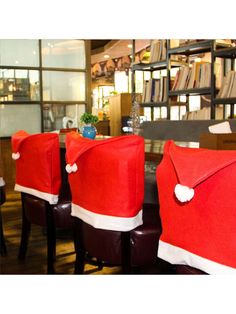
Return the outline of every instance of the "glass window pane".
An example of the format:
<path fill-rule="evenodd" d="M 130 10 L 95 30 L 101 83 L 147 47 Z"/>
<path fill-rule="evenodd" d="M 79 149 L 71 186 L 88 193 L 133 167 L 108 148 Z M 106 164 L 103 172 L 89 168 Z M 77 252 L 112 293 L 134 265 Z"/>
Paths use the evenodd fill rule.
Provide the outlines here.
<path fill-rule="evenodd" d="M 1 39 L 0 42 L 0 65 L 3 66 L 5 65 L 10 66 L 35 66 L 35 67 L 39 66 L 39 51 L 38 40 L 22 39 Z"/>
<path fill-rule="evenodd" d="M 36 101 L 40 100 L 39 77 L 39 71 L 33 70 L 16 70 L 0 69 L 0 101 Z"/>
<path fill-rule="evenodd" d="M 46 101 L 85 101 L 85 73 L 81 72 L 71 72 L 49 71 L 43 71 L 43 100 Z"/>
<path fill-rule="evenodd" d="M 24 130 L 30 133 L 41 133 L 41 110 L 39 104 L 33 105 L 22 104 L 12 105 L 6 105 L 2 104 L 0 107 L 0 137 L 12 136 L 12 134 L 19 130 Z"/>
<path fill-rule="evenodd" d="M 44 131 L 47 132 L 53 131 L 55 130 L 59 130 L 63 128 L 80 128 L 80 117 L 85 111 L 85 104 L 75 104 L 71 105 L 59 104 L 44 104 L 43 109 L 43 117 Z"/>
<path fill-rule="evenodd" d="M 85 58 L 85 42 L 82 40 L 66 40 L 58 39 L 56 40 L 50 39 L 46 40 L 42 40 L 42 63 L 43 67 L 69 68 L 84 69 L 86 65 Z"/>

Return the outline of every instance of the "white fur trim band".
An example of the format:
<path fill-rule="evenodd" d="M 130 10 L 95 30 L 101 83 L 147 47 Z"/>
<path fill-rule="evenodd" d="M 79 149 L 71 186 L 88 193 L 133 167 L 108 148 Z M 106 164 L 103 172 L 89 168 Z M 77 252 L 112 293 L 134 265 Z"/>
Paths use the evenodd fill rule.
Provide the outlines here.
<path fill-rule="evenodd" d="M 51 194 L 39 191 L 39 190 L 34 189 L 26 187 L 16 184 L 15 185 L 14 190 L 17 191 L 22 192 L 33 195 L 39 198 L 43 199 L 47 201 L 51 204 L 57 204 L 58 202 L 58 195 Z"/>
<path fill-rule="evenodd" d="M 142 210 L 140 210 L 138 214 L 136 216 L 132 217 L 121 217 L 104 215 L 95 213 L 87 210 L 76 204 L 72 203 L 71 210 L 71 215 L 79 218 L 85 222 L 91 225 L 95 228 L 117 231 L 129 231 L 143 224 L 142 215 Z"/>
<path fill-rule="evenodd" d="M 223 275 L 227 275 L 232 274 L 236 275 L 236 268 L 235 268 L 221 264 L 200 256 L 190 252 L 177 246 L 172 245 L 161 240 L 159 240 L 158 254 L 156 255 L 160 258 L 171 263 L 171 264 L 175 264 L 188 265 L 201 270 L 209 274 Z"/>
<path fill-rule="evenodd" d="M 175 187 L 174 191 L 177 198 L 180 202 L 187 202 L 191 200 L 193 198 L 194 194 L 194 189 L 188 187 L 180 184 L 177 184 Z"/>
<path fill-rule="evenodd" d="M 67 164 L 65 168 L 67 172 L 67 173 L 71 174 L 69 173 L 76 172 L 78 169 L 77 165 L 75 162 L 72 166 L 69 164 Z"/>
<path fill-rule="evenodd" d="M 19 159 L 20 157 L 20 153 L 18 152 L 16 153 L 12 153 L 12 159 L 15 160 Z"/>

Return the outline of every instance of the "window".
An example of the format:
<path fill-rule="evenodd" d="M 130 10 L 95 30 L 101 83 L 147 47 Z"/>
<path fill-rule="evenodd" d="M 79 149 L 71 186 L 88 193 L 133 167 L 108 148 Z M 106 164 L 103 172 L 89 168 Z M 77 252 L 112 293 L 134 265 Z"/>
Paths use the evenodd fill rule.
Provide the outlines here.
<path fill-rule="evenodd" d="M 86 71 L 86 44 L 84 40 L 72 40 L 56 39 L 44 40 L 4 39 L 0 41 L 0 99 L 1 103 L 0 114 L 1 112 L 0 136 L 11 136 L 13 132 L 19 129 L 23 129 L 31 133 L 37 133 L 43 131 L 51 131 L 59 129 L 66 125 L 65 121 L 73 120 L 75 125 L 79 125 L 79 119 L 85 110 L 87 104 L 86 89 L 87 72 Z"/>

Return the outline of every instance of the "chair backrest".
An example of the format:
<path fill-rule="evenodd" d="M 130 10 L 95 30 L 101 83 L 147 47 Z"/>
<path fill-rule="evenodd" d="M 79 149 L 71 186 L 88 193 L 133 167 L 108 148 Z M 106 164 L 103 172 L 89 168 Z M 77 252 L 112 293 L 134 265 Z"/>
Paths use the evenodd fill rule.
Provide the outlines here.
<path fill-rule="evenodd" d="M 67 164 L 66 168 L 69 173 L 69 179 L 72 195 L 72 215 L 97 228 L 119 231 L 128 231 L 142 224 L 142 206 L 144 195 L 144 138 L 135 135 L 114 137 L 103 140 L 92 140 L 82 137 L 76 133 L 69 133 L 66 137 L 66 156 Z"/>
<path fill-rule="evenodd" d="M 13 150 L 12 158 L 16 160 L 16 179 L 15 190 L 18 191 L 27 193 L 38 197 L 47 201 L 51 204 L 56 204 L 58 200 L 59 191 L 61 183 L 60 158 L 59 149 L 59 138 L 58 134 L 52 133 L 46 133 L 30 135 L 24 131 L 19 131 L 12 136 L 12 152 Z"/>
<path fill-rule="evenodd" d="M 202 270 L 210 274 L 231 273 L 236 273 L 236 204 L 235 200 L 236 190 L 236 151 L 220 151 L 204 149 L 177 147 L 172 140 L 165 144 L 163 159 L 156 171 L 160 208 L 160 213 L 162 225 L 162 234 L 159 241 L 158 256 L 159 257 L 173 264 L 185 264 Z"/>

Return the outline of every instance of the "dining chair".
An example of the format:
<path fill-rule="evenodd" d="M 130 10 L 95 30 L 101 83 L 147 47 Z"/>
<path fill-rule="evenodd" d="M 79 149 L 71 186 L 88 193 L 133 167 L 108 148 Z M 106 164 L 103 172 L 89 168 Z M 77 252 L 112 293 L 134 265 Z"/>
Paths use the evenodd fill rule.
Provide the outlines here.
<path fill-rule="evenodd" d="M 5 203 L 6 199 L 5 188 L 5 183 L 2 177 L 0 177 L 0 250 L 1 256 L 5 256 L 7 254 L 7 250 L 5 242 L 4 234 L 3 230 L 2 217 L 1 209 L 1 205 Z"/>
<path fill-rule="evenodd" d="M 75 230 L 75 240 L 76 254 L 75 273 L 84 273 L 84 257 L 86 253 L 97 258 L 105 265 L 121 265 L 123 273 L 130 273 L 133 266 L 140 266 L 149 263 L 156 264 L 156 253 L 159 236 L 161 232 L 156 213 L 149 208 L 143 209 L 144 191 L 144 139 L 136 135 L 114 137 L 102 140 L 93 140 L 87 139 L 75 133 L 71 133 L 66 135 L 66 154 L 68 177 L 72 195 L 72 216 L 76 217 Z"/>
<path fill-rule="evenodd" d="M 158 257 L 172 264 L 176 265 L 178 274 L 194 274 L 198 273 L 215 274 L 236 274 L 236 218 L 236 207 L 234 198 L 236 194 L 236 151 L 213 150 L 198 148 L 189 148 L 177 146 L 174 142 L 170 140 L 165 143 L 163 158 L 156 171 L 160 209 L 160 215 L 162 227 L 162 233 L 160 237 L 158 249 Z"/>
<path fill-rule="evenodd" d="M 21 192 L 22 208 L 22 227 L 21 240 L 18 258 L 23 261 L 26 256 L 29 237 L 30 235 L 31 224 L 39 225 L 46 228 L 47 238 L 47 273 L 53 274 L 55 272 L 54 265 L 56 254 L 56 228 L 72 230 L 73 223 L 73 219 L 70 214 L 71 208 L 71 197 L 69 189 L 64 189 L 60 177 L 65 175 L 63 171 L 65 165 L 60 163 L 59 139 L 58 134 L 50 133 L 35 134 L 31 135 L 22 130 L 15 133 L 12 137 L 12 157 L 16 162 L 16 175 L 15 190 Z"/>

